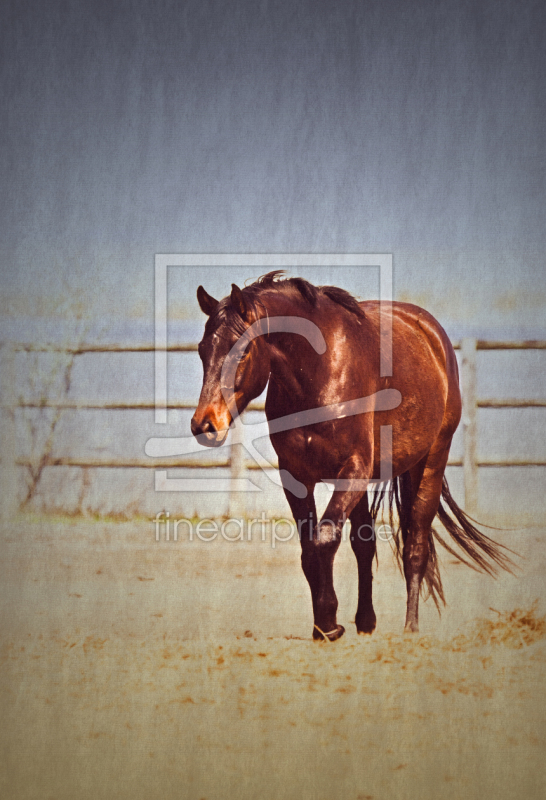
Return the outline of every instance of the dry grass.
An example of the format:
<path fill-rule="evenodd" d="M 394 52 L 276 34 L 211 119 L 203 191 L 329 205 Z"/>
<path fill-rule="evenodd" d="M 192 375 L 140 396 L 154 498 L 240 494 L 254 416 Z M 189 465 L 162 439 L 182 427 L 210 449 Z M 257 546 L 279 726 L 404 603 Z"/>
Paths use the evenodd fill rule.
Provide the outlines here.
<path fill-rule="evenodd" d="M 546 616 L 537 616 L 538 599 L 529 610 L 517 609 L 510 612 L 502 612 L 492 609 L 490 610 L 499 615 L 494 619 L 482 619 L 475 625 L 475 638 L 479 644 L 497 645 L 501 644 L 510 647 L 518 649 L 544 638 L 546 631 Z"/>
<path fill-rule="evenodd" d="M 399 635 L 398 607 L 391 627 L 387 602 L 398 605 L 399 577 L 382 562 L 386 584 L 377 583 L 381 625 L 372 637 L 357 637 L 353 625 L 337 643 L 312 643 L 308 597 L 299 575 L 296 554 L 263 552 L 236 547 L 189 549 L 112 547 L 110 528 L 106 543 L 80 541 L 85 528 L 72 528 L 78 542 L 52 538 L 43 527 L 7 546 L 2 569 L 4 635 L 0 652 L 3 700 L 0 751 L 4 754 L 0 794 L 10 800 L 194 799 L 379 800 L 539 799 L 546 795 L 545 750 L 546 621 L 532 601 L 515 610 L 491 611 L 493 582 L 455 565 L 446 569 L 446 579 L 473 601 L 458 630 L 447 613 L 431 635 Z M 525 574 L 511 585 L 522 589 L 532 583 Z M 341 560 L 338 581 L 341 587 L 348 564 Z M 422 628 L 432 630 L 429 616 Z"/>

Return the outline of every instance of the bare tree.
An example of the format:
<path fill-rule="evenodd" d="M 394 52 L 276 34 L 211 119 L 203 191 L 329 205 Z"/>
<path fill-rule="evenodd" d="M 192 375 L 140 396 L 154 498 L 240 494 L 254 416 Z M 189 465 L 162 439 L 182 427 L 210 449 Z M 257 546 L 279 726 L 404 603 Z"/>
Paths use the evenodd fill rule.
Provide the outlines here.
<path fill-rule="evenodd" d="M 72 316 L 71 321 L 76 323 L 60 345 L 40 348 L 32 345 L 20 349 L 27 353 L 25 384 L 21 386 L 16 402 L 23 410 L 21 417 L 23 425 L 21 434 L 26 442 L 29 458 L 24 464 L 26 472 L 26 488 L 22 506 L 28 506 L 37 493 L 45 468 L 55 463 L 53 456 L 56 432 L 69 396 L 75 359 L 86 339 L 91 323 L 83 319 L 80 312 Z"/>

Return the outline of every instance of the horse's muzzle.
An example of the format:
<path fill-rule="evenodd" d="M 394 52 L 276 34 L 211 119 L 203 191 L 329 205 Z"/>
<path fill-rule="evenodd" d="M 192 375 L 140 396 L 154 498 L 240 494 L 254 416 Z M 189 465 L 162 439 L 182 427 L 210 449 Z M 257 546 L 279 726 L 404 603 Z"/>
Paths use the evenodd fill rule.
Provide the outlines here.
<path fill-rule="evenodd" d="M 202 423 L 198 423 L 193 416 L 191 423 L 191 431 L 199 444 L 209 447 L 218 447 L 222 445 L 225 440 L 228 433 L 228 429 L 218 431 L 210 421 L 203 421 Z"/>

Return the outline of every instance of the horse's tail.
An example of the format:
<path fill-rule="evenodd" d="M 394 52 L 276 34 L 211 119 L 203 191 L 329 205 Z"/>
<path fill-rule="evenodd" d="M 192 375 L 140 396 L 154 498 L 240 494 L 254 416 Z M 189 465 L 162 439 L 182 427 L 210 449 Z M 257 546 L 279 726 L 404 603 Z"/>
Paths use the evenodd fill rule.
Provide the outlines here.
<path fill-rule="evenodd" d="M 451 494 L 447 481 L 444 475 L 440 502 L 436 515 L 453 541 L 463 553 L 456 550 L 432 527 L 429 536 L 429 558 L 422 586 L 425 600 L 431 596 L 436 606 L 440 611 L 440 600 L 445 606 L 445 601 L 439 567 L 436 545 L 436 540 L 454 557 L 471 568 L 496 577 L 500 569 L 513 573 L 515 565 L 508 553 L 516 554 L 478 530 L 473 519 L 466 514 L 457 504 Z M 403 546 L 410 532 L 412 496 L 409 473 L 405 473 L 392 481 L 390 493 L 384 485 L 375 492 L 371 508 L 372 515 L 375 521 L 385 495 L 388 494 L 389 521 L 392 533 L 392 542 L 398 564 L 403 572 Z M 398 525 L 394 524 L 394 507 L 398 516 Z M 443 499 L 450 513 L 444 508 Z"/>

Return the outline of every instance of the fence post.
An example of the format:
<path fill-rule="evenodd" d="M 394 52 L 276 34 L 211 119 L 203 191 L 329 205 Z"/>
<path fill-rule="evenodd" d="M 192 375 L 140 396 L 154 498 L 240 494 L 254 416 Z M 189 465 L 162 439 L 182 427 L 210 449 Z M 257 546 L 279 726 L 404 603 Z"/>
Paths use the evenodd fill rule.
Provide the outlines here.
<path fill-rule="evenodd" d="M 477 409 L 476 386 L 476 355 L 477 343 L 474 338 L 463 338 L 461 343 L 462 365 L 463 433 L 464 446 L 463 467 L 465 503 L 465 511 L 473 516 L 477 511 L 478 505 L 478 475 L 477 452 Z"/>
<path fill-rule="evenodd" d="M 245 467 L 245 452 L 243 444 L 231 444 L 230 471 L 230 478 L 232 483 L 232 487 L 238 483 L 245 477 L 246 468 Z M 230 518 L 237 519 L 244 517 L 246 509 L 245 498 L 244 492 L 238 491 L 231 488 L 229 496 L 229 504 L 228 513 Z M 244 423 L 244 411 L 240 421 Z"/>
<path fill-rule="evenodd" d="M 18 511 L 16 450 L 15 411 L 16 399 L 15 394 L 15 348 L 9 343 L 2 346 L 1 405 L 1 433 L 0 440 L 1 444 L 0 463 L 0 517 L 3 523 L 9 523 Z"/>

